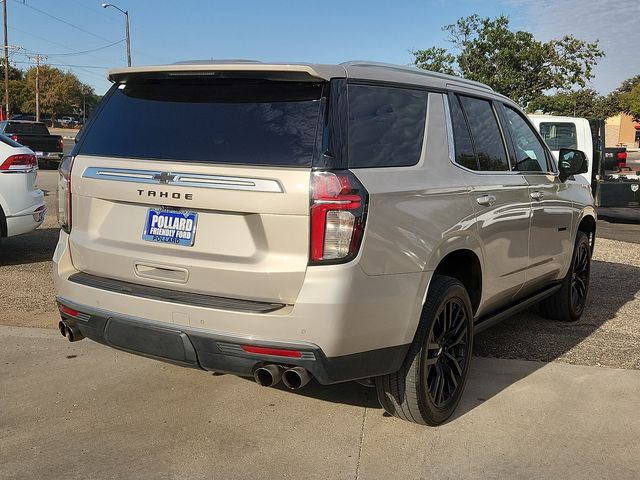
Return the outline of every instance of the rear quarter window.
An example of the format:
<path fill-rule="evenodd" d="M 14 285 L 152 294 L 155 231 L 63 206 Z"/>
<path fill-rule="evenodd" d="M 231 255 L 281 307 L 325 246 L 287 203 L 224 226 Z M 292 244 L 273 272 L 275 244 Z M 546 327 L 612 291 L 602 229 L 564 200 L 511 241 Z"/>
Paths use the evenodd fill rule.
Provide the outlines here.
<path fill-rule="evenodd" d="M 568 122 L 542 122 L 540 125 L 540 133 L 543 138 L 551 150 L 559 150 L 563 148 L 573 149 L 577 149 L 577 133 L 575 124 Z"/>
<path fill-rule="evenodd" d="M 394 87 L 350 84 L 348 88 L 348 148 L 349 166 L 353 168 L 412 166 L 418 162 L 421 154 L 425 126 L 428 91 Z"/>

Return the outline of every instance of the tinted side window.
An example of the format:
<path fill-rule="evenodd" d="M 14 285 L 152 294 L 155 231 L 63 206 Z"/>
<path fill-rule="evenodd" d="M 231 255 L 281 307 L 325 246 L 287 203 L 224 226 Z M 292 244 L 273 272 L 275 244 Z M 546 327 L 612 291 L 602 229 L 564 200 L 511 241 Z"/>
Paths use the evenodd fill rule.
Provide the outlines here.
<path fill-rule="evenodd" d="M 473 170 L 478 170 L 478 165 L 473 146 L 468 126 L 457 96 L 450 96 L 450 108 L 452 120 L 454 137 L 455 159 L 456 163 Z"/>
<path fill-rule="evenodd" d="M 516 160 L 513 169 L 520 171 L 548 171 L 546 160 L 545 150 L 542 144 L 537 137 L 531 127 L 518 112 L 509 107 L 505 106 L 505 115 L 507 122 L 507 126 L 511 135 L 516 155 Z"/>
<path fill-rule="evenodd" d="M 558 122 L 554 123 L 546 122 L 540 123 L 540 132 L 547 145 L 553 150 L 559 150 L 562 148 L 577 149 L 577 134 L 575 124 L 566 122 Z"/>
<path fill-rule="evenodd" d="M 494 112 L 489 101 L 470 97 L 460 96 L 460 100 L 464 109 L 470 128 L 480 170 L 487 171 L 509 171 L 509 166 L 502 138 Z"/>
<path fill-rule="evenodd" d="M 390 87 L 359 85 L 349 85 L 348 93 L 349 113 L 348 125 L 349 165 L 354 168 L 404 166 L 416 165 L 420 157 L 424 133 L 428 92 L 424 91 Z"/>

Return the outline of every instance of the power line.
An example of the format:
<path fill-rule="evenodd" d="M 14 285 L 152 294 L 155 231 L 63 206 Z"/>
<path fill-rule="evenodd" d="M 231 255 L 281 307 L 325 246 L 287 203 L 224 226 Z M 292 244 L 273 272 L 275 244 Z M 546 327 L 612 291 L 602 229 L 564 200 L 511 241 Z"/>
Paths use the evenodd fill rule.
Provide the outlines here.
<path fill-rule="evenodd" d="M 85 29 L 65 20 L 55 16 L 45 11 L 39 9 L 31 5 L 26 4 L 19 0 L 13 0 L 17 3 L 40 13 L 69 26 L 87 34 L 108 42 L 112 42 L 112 40 L 106 38 L 96 34 L 95 33 Z"/>
<path fill-rule="evenodd" d="M 79 51 L 74 48 L 69 46 L 46 38 L 33 33 L 11 26 L 10 25 L 9 30 L 16 31 L 34 38 L 45 41 L 45 42 L 65 48 L 69 50 L 74 53 L 79 53 Z M 102 61 L 106 59 L 104 59 L 94 55 L 86 54 L 88 56 Z"/>
<path fill-rule="evenodd" d="M 78 68 L 84 68 L 103 69 L 107 69 L 112 68 L 107 66 L 85 65 L 66 64 L 54 63 L 49 63 L 46 65 L 53 66 L 71 67 Z M 30 64 L 35 65 L 35 63 L 34 62 L 22 61 L 15 61 L 12 63 Z"/>
<path fill-rule="evenodd" d="M 64 53 L 47 53 L 42 55 L 53 56 L 68 56 L 83 55 L 103 50 L 114 46 L 123 43 L 126 39 L 123 39 L 101 47 L 90 50 Z"/>

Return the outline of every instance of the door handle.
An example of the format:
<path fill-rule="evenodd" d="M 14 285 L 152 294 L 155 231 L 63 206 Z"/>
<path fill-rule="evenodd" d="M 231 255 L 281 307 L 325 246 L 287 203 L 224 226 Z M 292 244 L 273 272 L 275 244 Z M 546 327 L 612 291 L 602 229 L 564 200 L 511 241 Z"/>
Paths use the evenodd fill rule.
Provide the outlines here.
<path fill-rule="evenodd" d="M 530 196 L 531 198 L 537 200 L 543 200 L 544 196 L 544 193 L 540 191 L 535 191 L 530 194 Z"/>
<path fill-rule="evenodd" d="M 489 206 L 493 205 L 496 201 L 496 197 L 492 195 L 483 195 L 485 196 L 478 197 L 476 200 L 479 205 L 485 206 Z"/>

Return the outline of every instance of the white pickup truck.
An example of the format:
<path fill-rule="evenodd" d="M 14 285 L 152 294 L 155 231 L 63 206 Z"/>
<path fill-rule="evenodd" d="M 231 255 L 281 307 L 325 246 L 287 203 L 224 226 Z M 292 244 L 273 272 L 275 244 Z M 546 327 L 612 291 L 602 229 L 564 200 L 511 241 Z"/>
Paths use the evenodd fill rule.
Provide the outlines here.
<path fill-rule="evenodd" d="M 619 148 L 605 149 L 605 128 L 603 120 L 590 120 L 583 118 L 563 116 L 541 115 L 529 115 L 530 119 L 554 154 L 557 158 L 560 148 L 571 148 L 581 150 L 586 154 L 588 162 L 588 172 L 581 174 L 590 182 L 599 214 L 604 215 L 619 216 L 640 220 L 640 172 L 629 169 L 626 165 L 626 152 Z M 606 158 L 607 151 L 615 157 L 611 159 Z"/>

